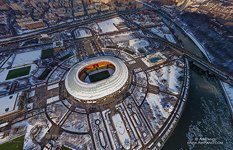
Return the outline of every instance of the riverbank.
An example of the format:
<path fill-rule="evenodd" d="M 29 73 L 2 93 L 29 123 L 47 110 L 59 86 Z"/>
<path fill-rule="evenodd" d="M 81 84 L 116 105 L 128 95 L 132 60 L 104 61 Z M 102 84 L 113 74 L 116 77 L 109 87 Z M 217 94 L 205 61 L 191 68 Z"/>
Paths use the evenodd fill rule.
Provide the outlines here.
<path fill-rule="evenodd" d="M 190 83 L 191 85 L 186 107 L 180 120 L 174 132 L 163 147 L 163 150 L 168 150 L 172 149 L 176 150 L 181 149 L 192 149 L 203 150 L 210 149 L 229 150 L 233 147 L 233 143 L 230 142 L 233 138 L 232 113 L 231 115 L 232 110 L 227 106 L 230 106 L 226 97 L 230 96 L 222 89 L 218 79 L 214 77 L 210 77 L 198 68 L 193 66 L 192 68 L 191 75 Z M 198 40 L 191 33 L 189 38 L 188 33 L 183 41 L 192 41 L 198 47 L 190 50 L 194 52 L 199 49 L 204 54 L 205 58 L 208 54 L 202 45 L 198 44 Z M 217 141 L 219 143 L 211 144 L 196 144 L 194 140 L 200 138 L 209 138 Z M 188 46 L 189 44 L 185 43 L 185 49 L 194 48 Z M 179 27 L 178 30 L 183 29 Z M 206 58 L 210 61 L 209 57 Z"/>
<path fill-rule="evenodd" d="M 232 119 L 233 121 L 233 86 L 230 85 L 224 82 L 219 79 L 218 79 L 223 92 L 225 96 L 226 101 L 229 106 L 230 112 L 231 110 Z M 206 49 L 205 48 L 190 31 L 189 32 L 184 29 L 183 28 L 179 26 L 188 36 L 196 45 L 201 51 L 210 63 L 212 63 L 211 58 L 210 60 L 210 55 Z"/>
<path fill-rule="evenodd" d="M 229 106 L 231 111 L 232 119 L 233 121 L 233 86 L 232 86 L 227 83 L 220 81 L 220 83 L 222 87 L 222 89 L 225 93 L 225 97 L 227 100 L 227 102 Z"/>

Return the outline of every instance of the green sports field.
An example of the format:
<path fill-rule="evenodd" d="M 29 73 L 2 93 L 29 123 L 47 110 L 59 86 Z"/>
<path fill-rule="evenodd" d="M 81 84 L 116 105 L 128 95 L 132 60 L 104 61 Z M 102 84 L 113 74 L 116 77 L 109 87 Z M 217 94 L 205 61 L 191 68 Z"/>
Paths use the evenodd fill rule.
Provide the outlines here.
<path fill-rule="evenodd" d="M 99 81 L 107 78 L 111 76 L 110 75 L 108 71 L 104 71 L 97 73 L 89 76 L 89 78 L 92 83 L 94 82 L 98 82 Z"/>
<path fill-rule="evenodd" d="M 49 49 L 45 50 L 42 50 L 41 57 L 41 59 L 45 59 L 53 57 L 54 52 L 53 49 Z"/>
<path fill-rule="evenodd" d="M 71 150 L 71 149 L 64 146 L 63 147 L 62 145 L 61 150 Z"/>
<path fill-rule="evenodd" d="M 14 79 L 15 78 L 24 76 L 29 74 L 31 69 L 31 66 L 28 66 L 26 67 L 14 69 L 9 71 L 7 75 L 6 80 Z"/>
<path fill-rule="evenodd" d="M 19 137 L 11 141 L 5 143 L 1 145 L 0 146 L 0 150 L 23 150 L 24 138 L 24 136 L 20 136 L 22 137 Z"/>

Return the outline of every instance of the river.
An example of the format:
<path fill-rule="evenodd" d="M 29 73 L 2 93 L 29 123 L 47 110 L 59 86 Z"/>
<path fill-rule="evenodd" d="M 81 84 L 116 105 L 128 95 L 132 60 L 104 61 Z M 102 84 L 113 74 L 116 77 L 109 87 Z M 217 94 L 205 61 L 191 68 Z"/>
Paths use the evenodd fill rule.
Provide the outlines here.
<path fill-rule="evenodd" d="M 228 105 L 225 99 L 224 94 L 215 77 L 211 77 L 196 67 L 191 65 L 190 77 L 191 75 L 189 94 L 187 100 L 186 106 L 179 122 L 173 133 L 164 146 L 162 150 L 222 150 L 233 150 L 233 122 Z M 173 29 L 178 39 L 182 41 L 184 48 L 195 53 L 200 56 L 200 51 L 197 46 L 193 45 L 191 40 L 181 32 L 179 28 L 173 26 Z"/>

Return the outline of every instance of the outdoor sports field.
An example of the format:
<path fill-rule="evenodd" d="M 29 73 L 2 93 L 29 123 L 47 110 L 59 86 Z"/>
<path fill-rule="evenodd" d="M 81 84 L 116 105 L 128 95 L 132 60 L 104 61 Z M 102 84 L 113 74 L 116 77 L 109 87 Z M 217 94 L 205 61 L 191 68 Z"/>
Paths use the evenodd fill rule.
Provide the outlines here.
<path fill-rule="evenodd" d="M 98 82 L 99 81 L 107 78 L 111 76 L 110 75 L 108 71 L 106 70 L 107 71 L 103 71 L 89 76 L 89 78 L 92 83 L 94 82 Z"/>
<path fill-rule="evenodd" d="M 26 66 L 28 67 L 19 68 L 11 70 L 8 72 L 6 79 L 7 80 L 19 77 L 24 76 L 29 74 L 31 69 L 31 66 Z"/>

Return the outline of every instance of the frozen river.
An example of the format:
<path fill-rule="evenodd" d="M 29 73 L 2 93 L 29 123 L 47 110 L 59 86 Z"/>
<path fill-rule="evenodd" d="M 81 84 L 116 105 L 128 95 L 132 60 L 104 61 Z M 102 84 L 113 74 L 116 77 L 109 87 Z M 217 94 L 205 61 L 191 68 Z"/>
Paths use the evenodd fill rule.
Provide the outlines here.
<path fill-rule="evenodd" d="M 196 150 L 232 150 L 233 146 L 233 122 L 231 114 L 228 106 L 225 99 L 224 94 L 216 79 L 207 75 L 199 69 L 194 66 L 191 66 L 191 71 L 190 73 L 191 79 L 189 95 L 187 101 L 186 107 L 178 124 L 172 135 L 165 144 L 162 150 L 189 150 L 187 149 Z M 200 52 L 198 48 L 184 35 L 180 32 L 178 28 L 173 26 L 175 33 L 179 38 L 182 42 L 185 48 L 194 53 L 200 56 Z"/>
<path fill-rule="evenodd" d="M 190 90 L 186 106 L 181 118 L 172 136 L 168 140 L 165 144 L 163 150 L 186 150 L 190 149 L 199 150 L 232 150 L 233 146 L 233 121 L 227 104 L 222 91 L 219 86 L 215 78 L 206 76 L 206 75 L 197 70 L 194 66 L 191 72 L 191 77 Z M 214 144 L 210 143 L 210 145 L 202 141 L 206 140 L 209 142 L 216 140 Z M 203 142 L 195 145 L 193 144 L 198 141 Z"/>

